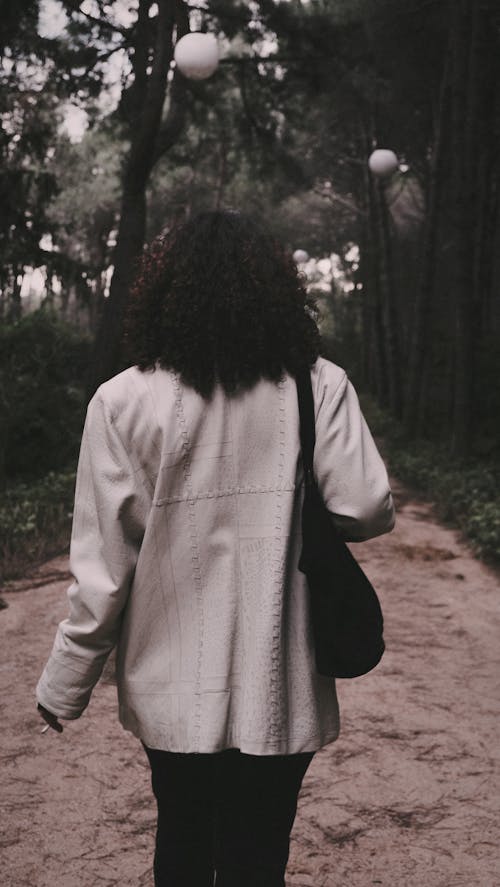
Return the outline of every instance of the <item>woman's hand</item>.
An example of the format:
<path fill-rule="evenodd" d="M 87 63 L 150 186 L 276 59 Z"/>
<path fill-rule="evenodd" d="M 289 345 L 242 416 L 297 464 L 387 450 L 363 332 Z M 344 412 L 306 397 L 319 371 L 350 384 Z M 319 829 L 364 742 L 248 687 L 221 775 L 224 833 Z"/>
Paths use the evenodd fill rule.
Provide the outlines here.
<path fill-rule="evenodd" d="M 54 730 L 59 733 L 63 733 L 63 727 L 58 720 L 57 716 L 52 713 L 46 709 L 40 704 L 38 704 L 37 708 L 41 716 L 48 726 Z"/>

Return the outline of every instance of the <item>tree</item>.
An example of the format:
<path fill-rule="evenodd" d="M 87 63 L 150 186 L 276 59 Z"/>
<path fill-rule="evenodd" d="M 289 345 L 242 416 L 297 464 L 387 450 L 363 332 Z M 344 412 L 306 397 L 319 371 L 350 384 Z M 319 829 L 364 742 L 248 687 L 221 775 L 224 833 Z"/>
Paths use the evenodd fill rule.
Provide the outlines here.
<path fill-rule="evenodd" d="M 80 142 L 73 144 L 65 137 L 59 139 L 52 162 L 52 171 L 57 172 L 58 192 L 48 207 L 47 214 L 55 229 L 54 243 L 59 259 L 58 269 L 61 288 L 61 308 L 64 316 L 67 312 L 72 295 L 77 306 L 85 306 L 88 318 L 88 329 L 95 336 L 108 281 L 112 255 L 112 240 L 116 233 L 119 215 L 121 190 L 121 169 L 125 147 L 118 127 L 107 121 L 86 133 Z"/>
<path fill-rule="evenodd" d="M 0 313 L 6 319 L 18 319 L 21 312 L 21 285 L 26 265 L 42 265 L 46 256 L 40 244 L 41 236 L 52 233 L 53 227 L 47 215 L 47 208 L 52 197 L 57 192 L 57 180 L 48 165 L 60 117 L 59 103 L 56 93 L 45 83 L 42 43 L 36 31 L 38 3 L 32 2 L 24 5 L 21 11 L 10 2 L 5 9 L 0 47 L 0 201 L 2 208 L 0 227 Z"/>
<path fill-rule="evenodd" d="M 146 190 L 151 172 L 156 162 L 174 143 L 184 123 L 184 84 L 177 70 L 170 81 L 168 112 L 163 115 L 169 73 L 175 39 L 190 31 L 187 8 L 183 0 L 161 0 L 155 5 L 149 0 L 139 0 L 136 22 L 128 29 L 119 28 L 129 54 L 132 76 L 131 83 L 123 92 L 120 104 L 121 117 L 129 147 L 122 174 L 122 192 L 117 241 L 113 259 L 114 268 L 109 297 L 105 302 L 102 318 L 97 335 L 89 383 L 89 395 L 103 381 L 116 372 L 120 364 L 120 345 L 123 313 L 134 269 L 134 262 L 144 246 L 146 219 Z M 110 19 L 99 17 L 97 24 L 102 33 L 114 29 Z M 69 12 L 74 12 L 75 3 L 66 3 Z M 104 4 L 98 4 L 101 15 L 105 15 Z M 158 14 L 150 14 L 157 5 Z M 78 7 L 77 16 L 82 14 Z"/>
<path fill-rule="evenodd" d="M 486 226 L 482 223 L 485 213 L 485 184 L 483 176 L 484 167 L 491 159 L 486 160 L 491 149 L 487 123 L 490 109 L 485 106 L 484 97 L 495 93 L 495 57 L 500 46 L 491 41 L 490 33 L 499 23 L 498 9 L 490 3 L 476 4 L 469 0 L 462 0 L 453 7 L 452 28 L 452 130 L 453 190 L 452 228 L 454 238 L 455 260 L 456 325 L 452 439 L 453 452 L 458 455 L 468 455 L 471 449 L 472 426 L 476 413 L 474 406 L 476 390 L 476 365 L 483 294 L 476 289 L 479 279 L 476 269 L 482 264 L 491 264 L 491 257 L 485 252 L 482 240 L 488 237 Z M 480 238 L 475 233 L 479 230 Z"/>

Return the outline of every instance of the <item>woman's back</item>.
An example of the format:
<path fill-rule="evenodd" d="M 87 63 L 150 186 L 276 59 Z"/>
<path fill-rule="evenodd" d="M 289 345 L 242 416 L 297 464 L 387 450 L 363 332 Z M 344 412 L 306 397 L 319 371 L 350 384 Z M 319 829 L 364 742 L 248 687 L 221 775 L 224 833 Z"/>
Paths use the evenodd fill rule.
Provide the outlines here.
<path fill-rule="evenodd" d="M 112 583 L 117 589 L 126 585 L 124 573 L 136 561 L 122 618 L 118 647 L 118 683 L 121 722 L 151 747 L 187 752 L 211 752 L 232 746 L 252 754 L 286 754 L 315 749 L 333 740 L 339 731 L 334 682 L 315 673 L 305 578 L 297 567 L 301 544 L 300 520 L 302 493 L 297 393 L 294 379 L 285 373 L 279 383 L 262 380 L 239 396 L 229 397 L 218 386 L 208 402 L 166 369 L 143 373 L 132 367 L 101 386 L 90 404 L 82 444 L 79 485 L 88 490 L 86 510 L 75 514 L 71 566 L 84 603 L 79 620 L 68 622 L 53 681 L 65 680 L 61 658 L 78 654 L 78 634 L 88 634 L 90 619 L 101 625 L 93 641 L 105 647 L 112 641 L 106 634 L 120 595 L 109 597 L 109 619 L 95 613 L 96 590 Z M 327 506 L 362 537 L 386 531 L 392 519 L 392 504 L 385 469 L 361 416 L 354 392 L 341 368 L 320 358 L 312 371 L 317 430 L 315 470 Z M 102 550 L 101 573 L 88 578 L 88 550 Z M 98 490 L 91 484 L 94 476 L 101 477 Z"/>

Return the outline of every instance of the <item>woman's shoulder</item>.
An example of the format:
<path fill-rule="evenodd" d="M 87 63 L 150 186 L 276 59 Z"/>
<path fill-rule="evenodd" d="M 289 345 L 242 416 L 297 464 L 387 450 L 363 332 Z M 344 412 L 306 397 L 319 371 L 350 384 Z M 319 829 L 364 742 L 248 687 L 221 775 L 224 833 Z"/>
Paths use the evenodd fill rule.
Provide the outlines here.
<path fill-rule="evenodd" d="M 99 386 L 92 400 L 101 401 L 112 415 L 121 412 L 135 400 L 144 401 L 144 397 L 150 392 L 150 377 L 157 372 L 166 373 L 161 370 L 140 370 L 138 366 L 131 366 L 117 374 Z"/>
<path fill-rule="evenodd" d="M 318 357 L 311 371 L 312 383 L 315 394 L 320 400 L 324 397 L 333 397 L 344 389 L 348 382 L 346 371 L 341 367 L 329 360 L 323 357 Z"/>

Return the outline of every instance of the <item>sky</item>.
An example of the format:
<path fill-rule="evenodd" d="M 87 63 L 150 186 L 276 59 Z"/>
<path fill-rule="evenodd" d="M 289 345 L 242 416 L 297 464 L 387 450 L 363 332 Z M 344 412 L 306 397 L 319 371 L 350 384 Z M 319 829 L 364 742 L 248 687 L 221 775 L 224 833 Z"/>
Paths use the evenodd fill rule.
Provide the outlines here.
<path fill-rule="evenodd" d="M 65 26 L 67 21 L 67 16 L 58 0 L 42 0 L 40 7 L 39 31 L 42 36 L 53 37 L 57 36 L 61 33 Z M 137 3 L 132 0 L 116 0 L 109 4 L 116 22 L 125 25 L 129 25 L 136 17 L 136 13 Z M 79 5 L 83 12 L 98 15 L 98 9 L 95 3 L 90 0 L 85 0 Z M 154 13 L 154 3 L 152 15 Z"/>

